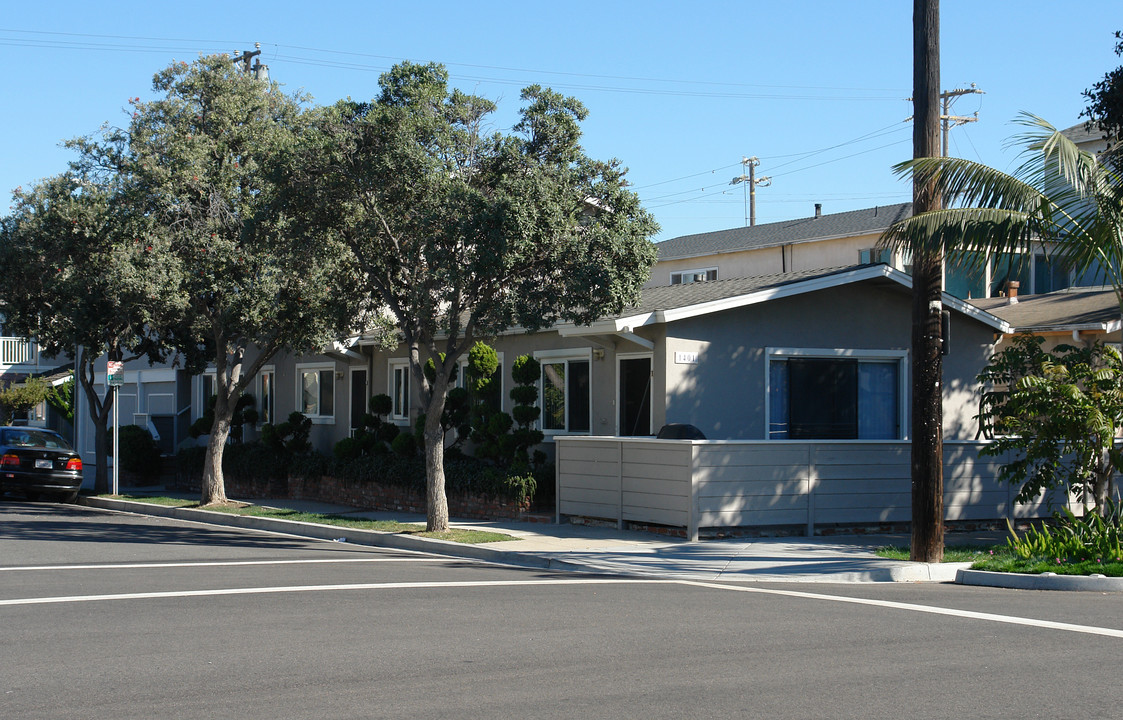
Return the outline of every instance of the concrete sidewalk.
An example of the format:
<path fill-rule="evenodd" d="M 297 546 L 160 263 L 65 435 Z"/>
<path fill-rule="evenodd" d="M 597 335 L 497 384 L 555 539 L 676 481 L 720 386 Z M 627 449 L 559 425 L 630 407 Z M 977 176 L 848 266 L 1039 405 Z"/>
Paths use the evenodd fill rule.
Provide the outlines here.
<path fill-rule="evenodd" d="M 907 545 L 909 538 L 903 535 L 719 539 L 694 542 L 615 528 L 568 524 L 452 520 L 453 527 L 493 531 L 511 535 L 513 540 L 473 545 L 396 534 L 243 516 L 192 509 L 170 508 L 102 497 L 88 497 L 83 502 L 94 507 L 368 545 L 381 546 L 539 568 L 636 576 L 730 581 L 851 583 L 862 582 L 952 582 L 966 563 L 930 564 L 888 560 L 876 556 L 873 551 L 881 545 Z M 417 514 L 368 511 L 326 503 L 276 499 L 253 500 L 257 505 L 350 517 L 424 524 L 425 518 Z M 997 534 L 948 539 L 950 543 L 1001 542 Z"/>

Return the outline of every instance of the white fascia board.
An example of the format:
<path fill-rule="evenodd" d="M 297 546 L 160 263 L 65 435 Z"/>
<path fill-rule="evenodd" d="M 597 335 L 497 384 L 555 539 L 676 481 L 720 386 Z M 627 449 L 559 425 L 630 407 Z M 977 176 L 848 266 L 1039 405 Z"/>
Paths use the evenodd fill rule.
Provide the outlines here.
<path fill-rule="evenodd" d="M 655 346 L 655 342 L 639 336 L 631 332 L 619 332 L 615 334 L 621 338 L 640 346 L 648 350 L 653 350 Z"/>
<path fill-rule="evenodd" d="M 968 302 L 946 293 L 942 293 L 941 301 L 944 306 L 957 311 L 993 328 L 999 332 L 1007 333 L 1013 331 L 1013 326 L 994 315 Z M 911 290 L 913 286 L 912 276 L 899 270 L 885 266 L 879 266 L 886 271 L 883 275 L 898 282 L 903 286 Z"/>
<path fill-rule="evenodd" d="M 338 358 L 344 361 L 350 360 L 361 361 L 365 361 L 365 356 L 353 349 L 359 345 L 359 338 L 355 336 L 342 341 L 333 341 L 330 347 L 325 350 L 323 354 L 329 356 Z"/>
<path fill-rule="evenodd" d="M 1036 325 L 1012 326 L 1007 334 L 1050 332 L 1076 332 L 1092 331 L 1107 334 L 1119 331 L 1122 325 L 1120 319 L 1107 322 L 1099 323 L 1077 323 L 1061 325 Z"/>
<path fill-rule="evenodd" d="M 1014 332 L 1014 327 L 1007 322 L 972 304 L 943 292 L 942 299 L 944 305 L 991 327 L 998 332 L 1007 333 Z"/>
<path fill-rule="evenodd" d="M 652 312 L 618 318 L 597 321 L 589 325 L 578 325 L 571 323 L 558 324 L 554 328 L 561 337 L 568 337 L 594 335 L 614 335 L 622 333 L 630 333 L 633 328 L 656 323 L 656 313 Z"/>

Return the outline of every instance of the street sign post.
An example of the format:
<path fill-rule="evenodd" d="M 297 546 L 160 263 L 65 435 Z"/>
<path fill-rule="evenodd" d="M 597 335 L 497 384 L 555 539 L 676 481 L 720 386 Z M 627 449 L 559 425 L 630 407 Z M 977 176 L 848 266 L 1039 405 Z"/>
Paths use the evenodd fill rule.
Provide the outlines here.
<path fill-rule="evenodd" d="M 119 492 L 119 455 L 118 451 L 119 441 L 119 435 L 118 431 L 119 425 L 118 397 L 119 389 L 124 381 L 124 373 L 123 362 L 109 360 L 107 364 L 107 383 L 113 390 L 113 435 L 112 440 L 113 452 L 112 463 L 113 467 L 112 476 L 112 494 L 116 496 Z"/>

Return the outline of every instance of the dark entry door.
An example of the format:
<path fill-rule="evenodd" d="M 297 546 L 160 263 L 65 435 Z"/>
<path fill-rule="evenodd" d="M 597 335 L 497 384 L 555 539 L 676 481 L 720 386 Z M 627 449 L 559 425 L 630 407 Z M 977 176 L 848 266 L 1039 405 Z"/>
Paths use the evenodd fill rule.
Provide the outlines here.
<path fill-rule="evenodd" d="M 651 392 L 652 374 L 650 357 L 620 359 L 620 364 L 619 431 L 621 436 L 640 436 L 651 435 Z"/>

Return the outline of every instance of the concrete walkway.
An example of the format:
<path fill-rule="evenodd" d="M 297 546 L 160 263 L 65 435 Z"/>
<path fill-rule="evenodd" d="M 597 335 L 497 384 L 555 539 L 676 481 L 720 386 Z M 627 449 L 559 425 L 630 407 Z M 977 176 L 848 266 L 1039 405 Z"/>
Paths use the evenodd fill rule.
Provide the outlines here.
<path fill-rule="evenodd" d="M 500 532 L 511 536 L 513 540 L 473 545 L 403 535 L 242 516 L 191 509 L 169 508 L 101 497 L 84 498 L 89 506 L 347 542 L 403 549 L 549 569 L 702 580 L 845 583 L 866 582 L 952 582 L 965 563 L 928 564 L 883 559 L 873 554 L 876 548 L 888 545 L 907 545 L 909 538 L 903 535 L 872 535 L 704 540 L 696 542 L 613 528 L 568 524 L 452 520 L 453 527 Z M 318 502 L 266 499 L 252 501 L 258 505 L 358 518 L 424 524 L 426 518 L 415 514 L 357 510 L 351 507 Z M 950 543 L 992 543 L 1002 541 L 997 533 L 985 537 L 949 537 Z"/>

